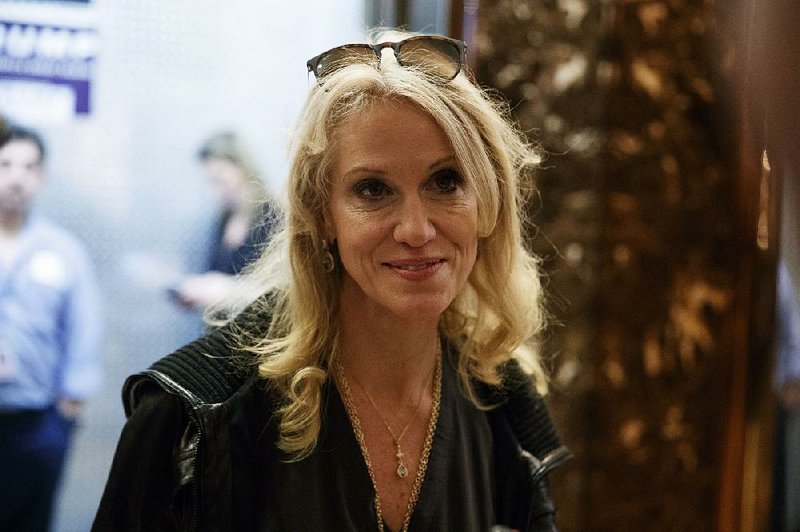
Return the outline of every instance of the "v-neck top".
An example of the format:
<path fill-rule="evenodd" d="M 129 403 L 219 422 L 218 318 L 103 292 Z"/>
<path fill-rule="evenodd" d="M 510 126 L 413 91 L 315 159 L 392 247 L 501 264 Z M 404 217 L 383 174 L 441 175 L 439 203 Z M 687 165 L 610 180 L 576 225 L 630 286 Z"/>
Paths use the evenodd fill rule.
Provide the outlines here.
<path fill-rule="evenodd" d="M 323 387 L 322 425 L 318 444 L 313 453 L 301 461 L 285 462 L 273 449 L 276 433 L 275 418 L 255 440 L 255 464 L 233 457 L 235 480 L 237 467 L 258 467 L 257 486 L 233 485 L 234 501 L 249 495 L 258 516 L 257 530 L 375 531 L 378 529 L 375 507 L 375 490 L 343 403 L 336 386 L 330 382 Z M 453 368 L 445 361 L 442 373 L 441 408 L 432 443 L 428 466 L 417 502 L 409 524 L 409 530 L 437 530 L 486 531 L 495 523 L 493 498 L 494 472 L 492 432 L 486 415 L 463 395 Z"/>

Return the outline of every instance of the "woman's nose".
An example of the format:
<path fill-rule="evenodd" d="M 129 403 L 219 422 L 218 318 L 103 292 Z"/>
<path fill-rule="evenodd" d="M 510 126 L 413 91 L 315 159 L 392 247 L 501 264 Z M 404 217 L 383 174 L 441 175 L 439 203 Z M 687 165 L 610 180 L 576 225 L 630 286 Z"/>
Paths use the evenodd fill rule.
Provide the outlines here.
<path fill-rule="evenodd" d="M 400 209 L 394 230 L 394 239 L 398 242 L 405 243 L 413 247 L 420 247 L 434 238 L 436 234 L 436 230 L 430 218 L 430 214 L 426 205 L 422 199 L 414 197 L 405 199 Z"/>

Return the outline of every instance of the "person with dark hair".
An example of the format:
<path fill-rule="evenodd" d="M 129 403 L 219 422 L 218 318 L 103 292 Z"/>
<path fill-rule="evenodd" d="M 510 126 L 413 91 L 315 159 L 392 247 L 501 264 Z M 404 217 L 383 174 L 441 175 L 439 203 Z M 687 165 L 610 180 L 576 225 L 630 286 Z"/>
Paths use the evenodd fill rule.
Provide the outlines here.
<path fill-rule="evenodd" d="M 45 146 L 40 136 L 31 130 L 8 124 L 0 132 L 0 487 L 0 531 L 48 531 L 54 500 L 74 426 L 81 412 L 84 401 L 99 388 L 101 381 L 99 358 L 101 339 L 101 323 L 98 292 L 92 266 L 83 245 L 73 235 L 32 210 L 32 205 L 44 182 Z"/>
<path fill-rule="evenodd" d="M 445 37 L 392 32 L 377 42 L 342 45 L 312 58 L 306 65 L 316 78 L 295 131 L 289 183 L 287 220 L 243 282 L 243 299 L 217 309 L 218 328 L 127 380 L 123 394 L 127 419 L 94 524 L 95 531 L 146 530 L 364 530 L 553 531 L 556 526 L 546 475 L 570 456 L 553 427 L 542 397 L 548 384 L 535 342 L 545 323 L 539 261 L 526 247 L 522 232 L 528 219 L 522 206 L 539 154 L 507 117 L 508 108 L 494 100 L 465 74 L 465 43 Z"/>

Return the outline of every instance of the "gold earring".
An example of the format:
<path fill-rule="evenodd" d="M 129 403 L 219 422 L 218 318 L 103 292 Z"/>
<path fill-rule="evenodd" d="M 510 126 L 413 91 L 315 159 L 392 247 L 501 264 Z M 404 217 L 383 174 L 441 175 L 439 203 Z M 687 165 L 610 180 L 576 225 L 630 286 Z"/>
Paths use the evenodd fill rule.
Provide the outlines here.
<path fill-rule="evenodd" d="M 324 239 L 322 242 L 322 251 L 321 264 L 322 268 L 326 273 L 330 273 L 334 271 L 336 263 L 335 258 L 331 251 L 331 247 Z"/>

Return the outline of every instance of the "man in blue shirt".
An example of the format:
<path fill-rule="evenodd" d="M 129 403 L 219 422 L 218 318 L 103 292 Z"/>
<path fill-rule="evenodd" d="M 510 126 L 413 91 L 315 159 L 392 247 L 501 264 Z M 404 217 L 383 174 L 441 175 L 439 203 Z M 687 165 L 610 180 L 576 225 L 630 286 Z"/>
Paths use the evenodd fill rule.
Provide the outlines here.
<path fill-rule="evenodd" d="M 56 492 L 72 430 L 85 399 L 99 389 L 101 378 L 99 360 L 101 325 L 98 293 L 90 261 L 81 243 L 65 230 L 31 211 L 31 206 L 44 182 L 43 162 L 45 151 L 41 138 L 35 132 L 13 125 L 2 126 L 0 121 L 0 530 L 29 531 L 47 531 Z"/>

